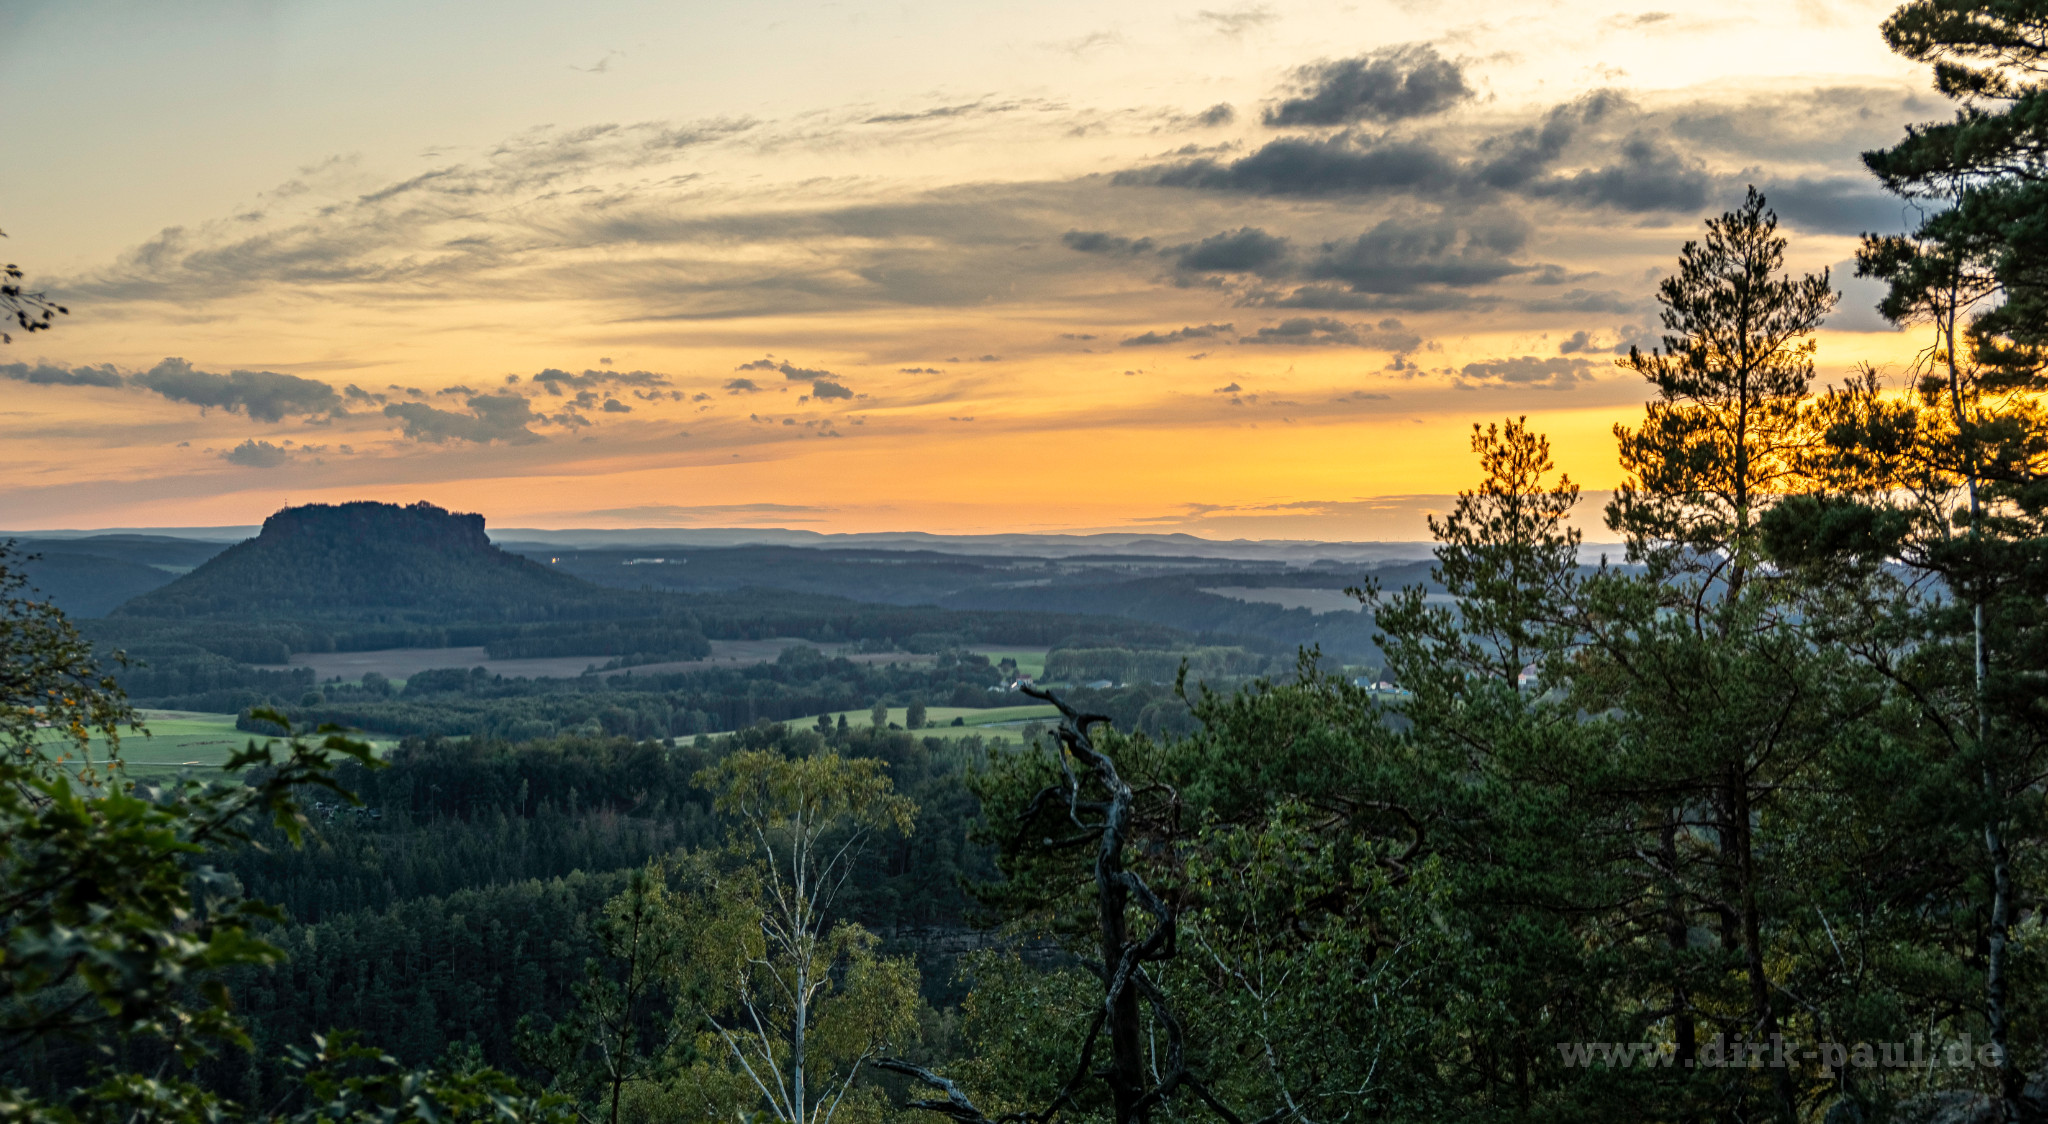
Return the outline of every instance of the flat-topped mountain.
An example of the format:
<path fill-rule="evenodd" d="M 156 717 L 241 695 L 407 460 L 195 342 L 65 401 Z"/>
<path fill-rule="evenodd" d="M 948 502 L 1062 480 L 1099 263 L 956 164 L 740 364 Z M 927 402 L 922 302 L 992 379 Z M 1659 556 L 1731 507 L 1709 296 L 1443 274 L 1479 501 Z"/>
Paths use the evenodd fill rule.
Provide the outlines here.
<path fill-rule="evenodd" d="M 483 515 L 454 513 L 425 502 L 404 506 L 371 502 L 353 502 L 336 505 L 315 504 L 284 509 L 267 518 L 258 536 L 225 550 L 182 577 L 125 603 L 113 615 L 126 617 L 303 618 L 358 617 L 393 611 L 412 619 L 471 620 L 546 618 L 559 603 L 616 596 L 545 564 L 498 549 L 487 539 Z"/>

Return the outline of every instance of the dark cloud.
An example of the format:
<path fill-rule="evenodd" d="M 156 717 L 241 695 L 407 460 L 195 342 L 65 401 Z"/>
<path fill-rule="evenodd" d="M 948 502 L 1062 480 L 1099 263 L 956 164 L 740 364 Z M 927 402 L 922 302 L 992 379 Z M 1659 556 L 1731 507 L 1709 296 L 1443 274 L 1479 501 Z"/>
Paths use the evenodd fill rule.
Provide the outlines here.
<path fill-rule="evenodd" d="M 1837 234 L 1901 234 L 1917 221 L 1910 204 L 1881 190 L 1871 176 L 1829 176 L 1780 179 L 1758 184 L 1772 209 L 1789 225 L 1800 230 Z"/>
<path fill-rule="evenodd" d="M 472 396 L 478 393 L 475 389 L 458 383 L 457 385 L 440 389 L 435 392 L 435 396 Z"/>
<path fill-rule="evenodd" d="M 813 383 L 812 396 L 818 399 L 850 399 L 854 396 L 852 391 L 847 387 L 836 382 L 824 379 L 819 379 Z"/>
<path fill-rule="evenodd" d="M 899 373 L 935 375 L 944 373 L 942 369 L 930 367 L 906 367 L 904 368 L 899 368 Z"/>
<path fill-rule="evenodd" d="M 1612 114 L 1631 108 L 1625 97 L 1613 91 L 1599 90 L 1549 109 L 1539 123 L 1485 139 L 1479 145 L 1471 174 L 1486 186 L 1506 190 L 1520 189 L 1546 172 L 1588 125 L 1595 125 Z"/>
<path fill-rule="evenodd" d="M 149 371 L 132 377 L 131 382 L 175 401 L 244 414 L 256 421 L 277 422 L 288 416 L 330 416 L 344 411 L 342 396 L 324 382 L 276 372 L 235 370 L 225 375 L 198 370 L 182 358 L 167 358 Z"/>
<path fill-rule="evenodd" d="M 1527 222 L 1512 214 L 1497 212 L 1466 217 L 1462 222 L 1447 217 L 1386 219 L 1350 242 L 1325 243 L 1303 271 L 1309 279 L 1341 281 L 1355 293 L 1410 293 L 1430 285 L 1465 289 L 1528 271 L 1533 267 L 1514 261 L 1512 255 L 1521 249 L 1531 233 Z"/>
<path fill-rule="evenodd" d="M 260 468 L 275 468 L 290 462 L 292 455 L 291 450 L 263 441 L 251 439 L 220 454 L 223 459 L 238 466 Z"/>
<path fill-rule="evenodd" d="M 24 363 L 0 364 L 0 378 L 40 385 L 118 387 L 125 385 L 127 380 L 111 364 L 68 368 L 41 364 L 32 366 Z"/>
<path fill-rule="evenodd" d="M 1263 118 L 1268 126 L 1330 126 L 1370 120 L 1395 121 L 1437 114 L 1474 95 L 1459 65 L 1442 57 L 1430 44 L 1413 44 L 1379 50 L 1358 58 L 1309 64 L 1294 71 L 1300 92 L 1269 109 Z"/>
<path fill-rule="evenodd" d="M 1484 386 L 1568 390 L 1580 383 L 1592 381 L 1592 362 L 1583 358 L 1558 356 L 1542 357 L 1525 355 L 1471 363 L 1464 366 L 1459 373 L 1458 384 L 1468 388 Z"/>
<path fill-rule="evenodd" d="M 1554 312 L 1631 314 L 1641 311 L 1647 300 L 1642 296 L 1627 296 L 1611 290 L 1593 290 L 1575 288 L 1556 296 L 1518 301 L 1519 307 L 1529 312 L 1550 313 Z"/>
<path fill-rule="evenodd" d="M 1461 173 L 1457 163 L 1425 140 L 1362 138 L 1346 134 L 1324 139 L 1286 138 L 1270 142 L 1251 154 L 1228 164 L 1205 158 L 1172 165 L 1118 172 L 1112 182 L 1127 185 L 1154 185 L 1281 195 L 1371 194 L 1455 185 Z"/>
<path fill-rule="evenodd" d="M 1260 328 L 1253 334 L 1240 339 L 1240 343 L 1299 346 L 1356 346 L 1405 354 L 1420 347 L 1424 342 L 1420 336 L 1406 329 L 1400 320 L 1391 318 L 1381 320 L 1375 325 L 1355 325 L 1333 317 L 1292 317 L 1274 325 Z"/>
<path fill-rule="evenodd" d="M 1263 273 L 1280 265 L 1288 256 L 1289 240 L 1254 227 L 1242 227 L 1236 231 L 1220 233 L 1199 242 L 1174 248 L 1166 252 L 1175 254 L 1177 268 L 1191 272 L 1226 272 Z"/>
<path fill-rule="evenodd" d="M 1192 117 L 1192 123 L 1199 126 L 1212 128 L 1228 125 L 1236 120 L 1236 110 L 1228 103 L 1218 103 Z"/>
<path fill-rule="evenodd" d="M 786 381 L 806 381 L 820 379 L 834 379 L 840 377 L 829 370 L 798 367 L 786 361 L 776 361 L 769 357 L 740 365 L 734 369 L 740 371 L 759 370 L 780 372 Z"/>
<path fill-rule="evenodd" d="M 602 388 L 615 387 L 649 387 L 670 385 L 671 380 L 666 376 L 646 371 L 624 372 L 588 369 L 576 375 L 559 369 L 549 368 L 532 375 L 530 381 L 545 388 L 550 395 L 563 396 L 566 392 L 593 393 Z"/>
<path fill-rule="evenodd" d="M 1619 161 L 1568 175 L 1535 180 L 1523 189 L 1531 195 L 1566 198 L 1577 203 L 1608 206 L 1627 211 L 1696 211 L 1705 206 L 1716 183 L 1702 162 L 1659 138 L 1637 132 L 1620 144 Z"/>
<path fill-rule="evenodd" d="M 1558 201 L 1581 207 L 1641 212 L 1700 211 L 1724 184 L 1698 157 L 1671 139 L 1666 129 L 1615 92 L 1602 90 L 1548 109 L 1536 123 L 1481 139 L 1462 155 L 1441 139 L 1348 130 L 1329 137 L 1279 138 L 1236 160 L 1199 159 L 1127 170 L 1113 176 L 1111 182 L 1281 196 L 1376 195 L 1410 193 L 1482 203 L 1503 193 Z M 1856 200 L 1848 209 L 1859 216 L 1868 214 L 1869 187 L 1856 193 L 1844 186 L 1802 184 L 1816 211 L 1827 212 L 1831 195 Z M 1562 174 L 1554 168 L 1570 159 L 1580 167 Z"/>
<path fill-rule="evenodd" d="M 723 388 L 733 394 L 759 392 L 762 388 L 751 379 L 743 378 L 733 378 L 723 384 Z"/>
<path fill-rule="evenodd" d="M 499 441 L 512 444 L 525 444 L 543 440 L 527 426 L 543 419 L 532 411 L 530 399 L 512 394 L 477 395 L 467 400 L 468 414 L 439 409 L 420 403 L 394 403 L 383 407 L 385 416 L 402 420 L 404 436 L 415 440 L 439 444 L 453 440 L 480 443 Z M 566 425 L 588 424 L 586 419 L 559 416 L 548 419 Z"/>
<path fill-rule="evenodd" d="M 1130 347 L 1161 345 L 1202 338 L 1211 338 L 1234 331 L 1233 324 L 1211 324 L 1188 326 L 1167 332 L 1151 331 L 1119 341 L 1121 346 Z"/>
<path fill-rule="evenodd" d="M 1260 328 L 1252 335 L 1244 338 L 1241 342 L 1263 344 L 1318 345 L 1355 343 L 1357 338 L 1350 325 L 1338 319 L 1326 317 L 1298 317 L 1285 320 L 1276 325 Z"/>
<path fill-rule="evenodd" d="M 1070 230 L 1061 235 L 1061 242 L 1069 248 L 1084 253 L 1116 255 L 1134 255 L 1149 252 L 1154 248 L 1154 242 L 1150 237 L 1134 239 L 1098 231 Z"/>
<path fill-rule="evenodd" d="M 1243 389 L 1239 384 L 1234 381 L 1223 387 L 1216 388 L 1210 393 L 1219 394 L 1234 394 L 1239 392 Z"/>
<path fill-rule="evenodd" d="M 607 397 L 601 407 L 602 411 L 608 413 L 628 413 L 632 411 L 632 407 L 622 403 L 615 398 Z"/>

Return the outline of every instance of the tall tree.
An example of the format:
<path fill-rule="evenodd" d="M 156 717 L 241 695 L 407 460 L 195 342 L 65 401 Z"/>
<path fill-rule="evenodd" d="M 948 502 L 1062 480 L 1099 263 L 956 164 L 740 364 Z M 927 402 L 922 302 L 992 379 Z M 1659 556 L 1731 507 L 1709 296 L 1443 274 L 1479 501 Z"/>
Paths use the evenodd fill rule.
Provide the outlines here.
<path fill-rule="evenodd" d="M 2048 331 L 2048 7 L 2037 0 L 1915 0 L 1895 10 L 1882 29 L 1895 52 L 1932 66 L 1935 87 L 1960 105 L 1950 121 L 1909 125 L 1901 142 L 1863 157 L 1884 188 L 1914 203 L 1919 219 L 1906 235 L 1867 235 L 1858 256 L 1859 273 L 1888 283 L 1879 310 L 1894 323 L 1926 325 L 1931 337 L 1909 374 L 1906 395 L 1891 396 L 1872 371 L 1830 395 L 1819 411 L 1813 485 L 1827 497 L 1787 511 L 1775 533 L 1789 562 L 1835 593 L 1832 606 L 1869 661 L 1897 684 L 1917 731 L 1936 734 L 1927 750 L 1972 797 L 1949 813 L 1951 824 L 1977 833 L 1982 850 L 1982 1006 L 1985 1029 L 2000 1057 L 1998 1091 L 2005 1118 L 2019 1118 L 2024 1077 L 2014 1050 L 2013 930 L 2027 899 L 2015 843 L 2026 843 L 2047 747 L 2022 682 L 2039 673 L 2044 519 L 2042 483 L 2048 480 L 2048 421 L 2039 408 Z"/>
<path fill-rule="evenodd" d="M 1786 242 L 1763 196 L 1751 187 L 1740 207 L 1708 221 L 1706 238 L 1683 245 L 1677 272 L 1658 286 L 1666 337 L 1656 353 L 1634 350 L 1618 364 L 1641 374 L 1659 391 L 1639 428 L 1615 427 L 1626 477 L 1606 513 L 1643 575 L 1611 573 L 1587 585 L 1588 661 L 1575 685 L 1585 706 L 1622 714 L 1650 802 L 1646 815 L 1660 822 L 1663 877 L 1670 890 L 1666 939 L 1676 964 L 1689 961 L 1695 910 L 1717 920 L 1719 947 L 1746 984 L 1746 1012 L 1727 1029 L 1768 1041 L 1782 1029 L 1767 940 L 1770 802 L 1818 765 L 1838 719 L 1835 702 L 1852 710 L 1864 704 L 1813 689 L 1827 681 L 1767 589 L 1751 589 L 1760 559 L 1760 517 L 1792 485 L 1799 467 L 1800 421 L 1814 373 L 1815 331 L 1837 300 L 1825 272 L 1796 277 L 1784 273 Z M 1674 992 L 1682 1051 L 1694 1015 L 1714 1013 L 1712 1000 L 1679 986 Z M 1771 1072 L 1777 1116 L 1788 1122 L 1796 1115 L 1798 1091 L 1788 1069 Z M 1714 841 L 1707 849 L 1689 845 L 1703 831 Z"/>
<path fill-rule="evenodd" d="M 1777 234 L 1777 217 L 1752 186 L 1740 208 L 1708 221 L 1705 240 L 1684 243 L 1677 272 L 1659 283 L 1658 296 L 1665 335 L 1661 348 L 1648 353 L 1634 347 L 1617 365 L 1638 372 L 1659 391 L 1639 428 L 1614 427 L 1627 480 L 1609 505 L 1608 524 L 1626 536 L 1631 557 L 1644 563 L 1703 620 L 1710 600 L 1738 596 L 1755 564 L 1755 522 L 1772 489 L 1791 475 L 1799 405 L 1808 393 L 1814 372 L 1814 332 L 1837 301 L 1826 270 L 1796 278 L 1783 274 L 1786 240 Z"/>

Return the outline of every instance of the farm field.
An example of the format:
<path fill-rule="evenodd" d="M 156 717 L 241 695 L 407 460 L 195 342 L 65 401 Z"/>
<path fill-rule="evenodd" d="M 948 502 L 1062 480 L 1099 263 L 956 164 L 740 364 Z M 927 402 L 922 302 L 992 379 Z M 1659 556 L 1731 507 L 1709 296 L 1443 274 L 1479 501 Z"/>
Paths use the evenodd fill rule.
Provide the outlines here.
<path fill-rule="evenodd" d="M 971 735 L 1020 737 L 1024 727 L 1032 723 L 1050 724 L 1057 719 L 1058 711 L 1051 705 L 1036 704 L 989 708 L 971 708 L 936 706 L 927 708 L 927 726 L 915 732 L 918 736 L 957 739 Z M 829 712 L 825 717 L 836 723 L 842 715 L 850 726 L 857 728 L 869 726 L 870 712 L 866 709 Z M 904 725 L 907 708 L 897 707 L 889 709 L 889 722 Z M 817 716 L 790 720 L 785 725 L 798 729 L 815 725 Z M 952 726 L 955 718 L 964 719 L 964 725 Z"/>
<path fill-rule="evenodd" d="M 991 664 L 999 664 L 1005 657 L 1017 661 L 1019 672 L 1035 679 L 1042 678 L 1049 648 L 1010 648 L 986 646 L 973 646 L 968 650 L 987 657 Z"/>
<path fill-rule="evenodd" d="M 140 712 L 149 735 L 125 731 L 120 738 L 120 754 L 132 774 L 158 775 L 190 769 L 216 767 L 226 762 L 233 752 L 245 746 L 254 735 L 235 729 L 236 715 L 182 711 L 146 710 Z M 396 743 L 391 739 L 366 738 L 381 755 Z M 103 759 L 107 749 L 104 738 L 93 738 L 92 749 L 95 759 Z"/>

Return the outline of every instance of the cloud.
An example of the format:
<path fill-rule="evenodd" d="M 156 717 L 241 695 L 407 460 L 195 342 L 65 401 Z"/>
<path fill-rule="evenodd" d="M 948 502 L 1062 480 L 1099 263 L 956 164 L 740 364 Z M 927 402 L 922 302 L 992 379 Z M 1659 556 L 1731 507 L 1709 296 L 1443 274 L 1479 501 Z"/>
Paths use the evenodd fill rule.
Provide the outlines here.
<path fill-rule="evenodd" d="M 1004 113 L 1023 108 L 1024 102 L 990 103 L 986 98 L 974 102 L 935 107 L 916 111 L 883 114 L 867 117 L 862 122 L 866 124 L 906 124 L 929 120 L 962 117 L 973 115 Z"/>
<path fill-rule="evenodd" d="M 1639 325 L 1622 325 L 1610 333 L 1579 329 L 1559 344 L 1559 355 L 1586 354 L 1607 354 L 1626 355 L 1633 346 L 1651 346 L 1654 342 L 1651 333 Z"/>
<path fill-rule="evenodd" d="M 1242 387 L 1234 381 L 1225 386 L 1213 389 L 1210 393 L 1217 394 L 1235 394 L 1241 391 Z"/>
<path fill-rule="evenodd" d="M 1358 58 L 1314 63 L 1298 68 L 1293 74 L 1300 88 L 1298 96 L 1283 100 L 1265 113 L 1264 122 L 1273 127 L 1343 125 L 1367 120 L 1391 122 L 1437 114 L 1474 95 L 1459 65 L 1442 57 L 1430 44 L 1410 44 L 1376 51 Z"/>
<path fill-rule="evenodd" d="M 1119 172 L 1111 179 L 1116 184 L 1180 187 L 1274 195 L 1320 195 L 1365 194 L 1454 186 L 1460 174 L 1457 162 L 1426 141 L 1406 139 L 1362 138 L 1346 134 L 1324 139 L 1284 138 L 1270 142 L 1251 154 L 1226 164 L 1206 158 L 1170 165 Z"/>
<path fill-rule="evenodd" d="M 1130 347 L 1162 345 L 1194 339 L 1211 338 L 1234 331 L 1233 325 L 1226 323 L 1220 324 L 1213 323 L 1196 326 L 1189 326 L 1167 332 L 1151 331 L 1121 340 L 1119 346 Z"/>
<path fill-rule="evenodd" d="M 1263 4 L 1250 4 L 1224 10 L 1197 10 L 1196 19 L 1208 25 L 1218 34 L 1231 38 L 1237 38 L 1249 31 L 1264 27 L 1278 21 L 1279 15 Z"/>
<path fill-rule="evenodd" d="M 722 385 L 730 394 L 759 392 L 762 388 L 751 379 L 743 378 L 735 378 L 729 380 Z"/>
<path fill-rule="evenodd" d="M 1192 124 L 1202 127 L 1213 128 L 1228 125 L 1235 121 L 1237 114 L 1233 106 L 1228 103 L 1219 103 L 1191 117 Z"/>
<path fill-rule="evenodd" d="M 1359 326 L 1331 317 L 1295 317 L 1283 320 L 1278 324 L 1258 329 L 1254 334 L 1240 339 L 1240 343 L 1297 346 L 1355 346 L 1400 353 L 1410 352 L 1422 346 L 1424 340 L 1420 336 L 1406 329 L 1400 320 L 1387 317 L 1374 326 Z"/>
<path fill-rule="evenodd" d="M 937 375 L 943 373 L 942 369 L 931 367 L 906 367 L 898 369 L 899 373 Z"/>
<path fill-rule="evenodd" d="M 833 381 L 822 379 L 813 382 L 812 397 L 822 400 L 827 399 L 850 399 L 854 397 L 853 392 L 845 386 Z"/>
<path fill-rule="evenodd" d="M 1552 108 L 1535 124 L 1484 139 L 1478 146 L 1470 175 L 1486 186 L 1506 190 L 1523 188 L 1549 169 L 1587 127 L 1632 107 L 1625 97 L 1611 90 L 1597 90 Z"/>
<path fill-rule="evenodd" d="M 256 421 L 277 422 L 288 416 L 326 416 L 345 412 L 341 395 L 324 382 L 276 372 L 236 370 L 224 375 L 198 370 L 182 358 L 167 358 L 147 372 L 132 377 L 130 382 L 172 400 L 244 414 Z"/>
<path fill-rule="evenodd" d="M 438 444 L 453 440 L 480 443 L 499 441 L 511 444 L 526 444 L 544 440 L 526 427 L 543 419 L 532 411 L 530 401 L 524 397 L 508 394 L 477 395 L 467 400 L 468 414 L 438 409 L 421 403 L 395 403 L 384 406 L 384 416 L 402 420 L 404 436 L 414 440 Z M 557 415 L 548 419 L 564 425 L 589 424 L 587 420 L 570 415 Z"/>
<path fill-rule="evenodd" d="M 1824 176 L 1767 179 L 1759 185 L 1769 204 L 1788 225 L 1801 230 L 1835 234 L 1902 233 L 1916 220 L 1908 203 L 1881 190 L 1871 176 Z"/>
<path fill-rule="evenodd" d="M 575 374 L 549 367 L 531 376 L 531 382 L 544 388 L 552 396 L 563 396 L 567 391 L 591 392 L 608 387 L 645 387 L 666 386 L 671 384 L 669 377 L 646 371 L 624 372 L 588 369 L 579 374 Z"/>
<path fill-rule="evenodd" d="M 777 361 L 770 358 L 764 358 L 735 367 L 737 371 L 761 370 L 779 372 L 788 381 L 805 381 L 819 379 L 834 379 L 840 377 L 828 370 L 797 367 L 787 361 Z"/>
<path fill-rule="evenodd" d="M 1325 242 L 1304 254 L 1286 238 L 1250 226 L 1165 250 L 1181 273 L 1235 274 L 1263 282 L 1292 282 L 1294 289 L 1274 289 L 1256 283 L 1242 293 L 1240 304 L 1333 311 L 1389 308 L 1434 309 L 1470 305 L 1474 299 L 1460 292 L 1536 269 L 1514 257 L 1530 237 L 1530 223 L 1512 212 L 1493 207 L 1458 216 L 1421 214 L 1389 217 L 1352 239 Z"/>
<path fill-rule="evenodd" d="M 1532 181 L 1523 189 L 1532 195 L 1566 198 L 1579 203 L 1610 206 L 1624 211 L 1695 211 L 1705 206 L 1716 183 L 1702 161 L 1653 136 L 1637 133 L 1621 142 L 1618 161 L 1567 175 Z"/>
<path fill-rule="evenodd" d="M 1529 271 L 1533 267 L 1512 260 L 1531 235 L 1527 221 L 1505 211 L 1454 218 L 1388 218 L 1349 242 L 1326 243 L 1303 269 L 1309 279 L 1342 281 L 1355 293 L 1408 293 L 1426 286 L 1472 287 Z"/>
<path fill-rule="evenodd" d="M 628 413 L 632 411 L 632 407 L 622 403 L 615 398 L 607 397 L 601 407 L 602 411 L 608 413 Z"/>
<path fill-rule="evenodd" d="M 10 364 L 0 364 L 0 378 L 37 385 L 110 387 L 121 387 L 128 381 L 111 364 L 68 368 L 41 364 L 33 366 L 19 362 Z"/>
<path fill-rule="evenodd" d="M 1527 355 L 1469 363 L 1460 370 L 1457 384 L 1468 389 L 1483 386 L 1564 390 L 1594 379 L 1590 372 L 1593 366 L 1589 360 L 1573 357 L 1540 357 Z"/>
<path fill-rule="evenodd" d="M 1154 248 L 1154 242 L 1150 237 L 1134 239 L 1098 231 L 1070 230 L 1061 235 L 1061 242 L 1071 249 L 1085 253 L 1116 255 L 1134 255 L 1149 252 Z"/>
<path fill-rule="evenodd" d="M 1617 93 L 1601 89 L 1547 110 L 1532 124 L 1481 138 L 1462 152 L 1447 138 L 1347 130 L 1327 137 L 1282 137 L 1230 162 L 1208 157 L 1121 171 L 1111 181 L 1124 186 L 1160 186 L 1277 196 L 1366 196 L 1408 193 L 1481 204 L 1503 193 L 1591 208 L 1610 208 L 1639 213 L 1697 211 L 1730 182 L 1670 135 L 1664 118 L 1648 116 Z M 1868 216 L 1870 188 L 1855 189 L 1846 181 L 1802 184 L 1796 194 L 1818 214 L 1835 210 Z M 1566 173 L 1555 170 L 1570 159 L 1580 166 Z"/>
<path fill-rule="evenodd" d="M 275 468 L 290 462 L 292 455 L 291 450 L 263 441 L 250 439 L 220 454 L 223 459 L 238 466 L 260 468 Z"/>
<path fill-rule="evenodd" d="M 1245 272 L 1258 273 L 1272 269 L 1288 257 L 1289 239 L 1270 234 L 1261 229 L 1247 226 L 1232 232 L 1220 233 L 1195 243 L 1174 248 L 1177 269 L 1191 272 Z"/>

